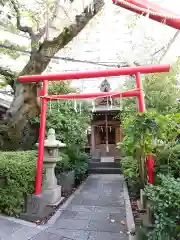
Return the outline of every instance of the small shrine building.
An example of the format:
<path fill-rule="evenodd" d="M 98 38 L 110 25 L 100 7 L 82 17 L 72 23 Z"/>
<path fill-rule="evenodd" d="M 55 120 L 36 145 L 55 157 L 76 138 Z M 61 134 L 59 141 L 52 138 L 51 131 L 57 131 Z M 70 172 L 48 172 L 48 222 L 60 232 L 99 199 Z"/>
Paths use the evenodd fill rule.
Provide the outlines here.
<path fill-rule="evenodd" d="M 90 148 L 91 158 L 94 159 L 98 159 L 102 162 L 113 162 L 116 160 L 120 159 L 120 152 L 117 148 L 117 143 L 122 140 L 122 134 L 120 120 L 120 107 L 115 99 L 108 97 L 103 98 L 98 98 L 96 99 L 92 110 L 93 114 L 90 128 L 91 130 L 88 137 L 88 140 Z M 106 78 L 100 85 L 100 92 L 110 92 L 111 88 L 109 83 Z"/>

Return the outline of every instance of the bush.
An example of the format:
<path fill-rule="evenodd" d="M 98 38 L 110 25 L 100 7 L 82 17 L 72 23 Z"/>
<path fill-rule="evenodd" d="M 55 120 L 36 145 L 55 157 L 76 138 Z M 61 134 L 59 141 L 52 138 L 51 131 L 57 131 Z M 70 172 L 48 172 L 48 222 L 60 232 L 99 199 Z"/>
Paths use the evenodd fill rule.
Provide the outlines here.
<path fill-rule="evenodd" d="M 128 186 L 130 190 L 131 194 L 135 194 L 137 197 L 139 194 L 139 192 L 142 186 L 141 187 L 140 180 L 138 166 L 137 160 L 135 159 L 131 156 L 125 156 L 127 157 L 123 157 L 121 161 L 121 167 L 126 178 L 128 182 Z"/>
<path fill-rule="evenodd" d="M 16 152 L 0 152 L 0 180 L 1 178 L 0 187 L 0 212 L 10 215 L 17 215 L 22 212 L 24 204 L 24 196 L 32 193 L 34 189 L 36 167 L 37 151 L 20 151 Z"/>
<path fill-rule="evenodd" d="M 158 240 L 179 239 L 180 235 L 179 225 L 180 217 L 180 179 L 176 179 L 169 175 L 159 175 L 159 185 L 150 185 L 145 188 L 145 193 L 148 198 L 149 199 L 154 213 L 155 221 L 155 226 L 154 230 L 150 233 L 148 239 L 151 240 Z"/>
<path fill-rule="evenodd" d="M 66 172 L 71 171 L 73 167 L 71 162 L 70 161 L 69 156 L 66 154 L 61 152 L 60 155 L 60 159 L 57 163 L 55 169 L 55 174 L 58 175 L 56 174 L 61 174 L 62 172 Z"/>
<path fill-rule="evenodd" d="M 84 153 L 81 153 L 77 156 L 76 161 L 74 166 L 75 172 L 75 176 L 76 180 L 80 181 L 84 180 L 85 176 L 86 177 L 88 169 L 88 155 Z"/>
<path fill-rule="evenodd" d="M 85 152 L 81 152 L 80 150 L 76 148 L 76 149 L 72 147 L 72 148 L 67 150 L 67 153 L 70 159 L 70 161 L 74 170 L 75 170 L 75 177 L 78 182 L 83 180 L 86 176 L 88 169 L 88 156 Z"/>
<path fill-rule="evenodd" d="M 158 150 L 158 151 L 156 154 L 156 173 L 161 173 L 165 174 L 170 173 L 176 178 L 179 178 L 180 176 L 180 144 L 178 144 L 172 147 L 168 146 Z"/>

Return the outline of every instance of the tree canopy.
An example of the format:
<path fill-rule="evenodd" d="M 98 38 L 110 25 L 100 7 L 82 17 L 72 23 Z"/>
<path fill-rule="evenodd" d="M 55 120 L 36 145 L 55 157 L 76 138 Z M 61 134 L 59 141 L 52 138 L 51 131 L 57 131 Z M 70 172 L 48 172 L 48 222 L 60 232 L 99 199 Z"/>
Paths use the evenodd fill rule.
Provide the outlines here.
<path fill-rule="evenodd" d="M 39 99 L 37 95 L 37 88 L 40 85 L 34 84 L 20 84 L 17 80 L 18 75 L 30 75 L 43 73 L 47 68 L 53 57 L 70 42 L 73 38 L 77 36 L 86 25 L 102 8 L 104 4 L 104 0 L 93 0 L 89 2 L 85 2 L 83 7 L 76 4 L 76 1 L 69 1 L 68 3 L 71 14 L 69 14 L 63 4 L 57 0 L 51 1 L 37 1 L 37 0 L 25 3 L 19 0 L 4 0 L 0 2 L 2 11 L 0 11 L 0 25 L 3 30 L 11 34 L 11 38 L 6 38 L 0 42 L 1 48 L 0 57 L 10 56 L 7 61 L 3 61 L 0 67 L 0 78 L 2 79 L 14 89 L 14 99 L 9 110 L 7 111 L 6 122 L 6 131 L 5 133 L 5 127 L 1 135 L 2 140 L 8 131 L 11 139 L 16 136 L 15 142 L 21 141 L 23 136 L 28 132 L 31 127 L 28 119 L 39 115 L 40 110 Z M 18 58 L 22 58 L 27 63 L 18 66 L 19 71 L 12 66 L 10 68 L 10 58 L 16 59 Z M 15 36 L 23 37 L 24 41 L 18 43 L 14 41 Z M 63 89 L 64 83 L 60 83 L 59 87 Z M 19 140 L 16 139 L 19 135 Z M 65 15 L 67 16 L 65 21 Z"/>

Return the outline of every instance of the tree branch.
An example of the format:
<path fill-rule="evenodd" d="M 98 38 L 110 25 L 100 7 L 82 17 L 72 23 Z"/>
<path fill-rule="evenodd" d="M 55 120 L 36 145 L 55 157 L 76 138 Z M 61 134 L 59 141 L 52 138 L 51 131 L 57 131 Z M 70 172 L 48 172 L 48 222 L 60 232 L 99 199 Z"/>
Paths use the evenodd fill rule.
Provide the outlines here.
<path fill-rule="evenodd" d="M 20 32 L 21 31 L 25 33 L 28 33 L 31 39 L 31 44 L 32 52 L 35 52 L 36 51 L 38 46 L 37 46 L 36 42 L 37 44 L 37 38 L 32 28 L 33 27 L 23 26 L 21 24 L 21 19 L 18 3 L 14 0 L 10 0 L 11 3 L 16 13 L 16 22 L 17 28 Z"/>
<path fill-rule="evenodd" d="M 52 12 L 52 16 L 51 19 L 47 22 L 46 23 L 44 26 L 45 27 L 40 28 L 38 34 L 37 32 L 36 36 L 39 40 L 45 33 L 47 28 L 53 27 L 52 26 L 52 25 L 57 16 L 58 10 L 58 8 L 59 0 L 56 0 L 53 13 Z"/>
<path fill-rule="evenodd" d="M 14 77 L 18 76 L 18 73 L 10 70 L 9 68 L 4 67 L 0 66 L 0 75 L 2 75 L 6 77 Z"/>
<path fill-rule="evenodd" d="M 180 31 L 180 30 L 177 30 L 174 35 L 170 40 L 167 45 L 166 48 L 165 48 L 163 53 L 159 60 L 159 63 L 161 63 L 161 62 L 164 58 L 170 49 L 172 45 L 175 41 L 179 35 Z"/>
<path fill-rule="evenodd" d="M 80 15 L 76 15 L 75 21 L 67 27 L 65 27 L 61 33 L 56 37 L 52 40 L 44 40 L 44 41 L 41 45 L 38 52 L 41 53 L 42 56 L 49 56 L 49 59 L 47 59 L 48 64 L 49 62 L 51 57 L 52 57 L 61 49 L 65 46 L 75 37 L 76 37 L 87 24 L 102 8 L 104 4 L 104 0 L 92 0 L 91 7 L 89 6 L 88 5 Z"/>
<path fill-rule="evenodd" d="M 8 68 L 0 66 L 0 75 L 4 76 L 7 81 L 8 85 L 10 85 L 14 90 L 14 80 L 17 78 L 18 74 L 18 73 L 13 71 Z"/>

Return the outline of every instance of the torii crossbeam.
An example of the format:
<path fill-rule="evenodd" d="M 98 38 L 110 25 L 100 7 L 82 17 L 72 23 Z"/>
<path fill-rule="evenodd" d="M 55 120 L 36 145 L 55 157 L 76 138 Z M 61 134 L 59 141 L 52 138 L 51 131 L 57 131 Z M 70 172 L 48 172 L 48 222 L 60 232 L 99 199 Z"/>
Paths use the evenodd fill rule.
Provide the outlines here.
<path fill-rule="evenodd" d="M 113 3 L 118 6 L 122 7 L 126 9 L 144 16 L 148 15 L 149 18 L 153 20 L 164 24 L 176 29 L 180 30 L 180 14 L 178 17 L 177 14 L 173 13 L 166 9 L 162 8 L 159 6 L 155 4 L 151 3 L 147 0 L 112 0 Z M 173 5 L 173 0 L 172 3 Z"/>

